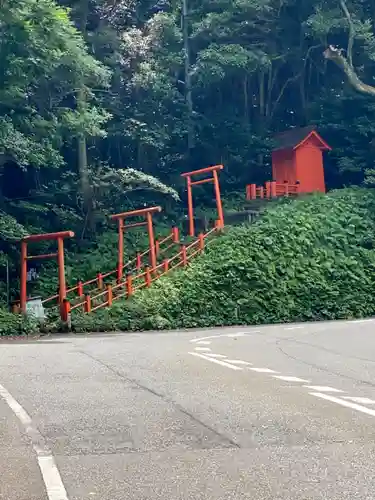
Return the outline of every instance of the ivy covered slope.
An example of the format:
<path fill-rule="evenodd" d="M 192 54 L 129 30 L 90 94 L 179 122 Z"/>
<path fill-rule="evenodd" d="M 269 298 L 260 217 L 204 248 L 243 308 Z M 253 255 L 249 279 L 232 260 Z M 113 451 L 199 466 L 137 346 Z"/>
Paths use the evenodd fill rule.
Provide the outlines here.
<path fill-rule="evenodd" d="M 296 201 L 275 205 L 257 224 L 233 228 L 210 244 L 205 255 L 194 261 L 189 268 L 162 279 L 145 292 L 139 293 L 130 301 L 117 305 L 111 310 L 80 320 L 76 328 L 88 329 L 113 328 L 165 328 L 268 323 L 348 318 L 368 316 L 375 314 L 375 250 L 373 246 L 375 239 L 375 191 L 363 189 L 350 189 L 334 192 L 326 196 L 313 196 Z"/>

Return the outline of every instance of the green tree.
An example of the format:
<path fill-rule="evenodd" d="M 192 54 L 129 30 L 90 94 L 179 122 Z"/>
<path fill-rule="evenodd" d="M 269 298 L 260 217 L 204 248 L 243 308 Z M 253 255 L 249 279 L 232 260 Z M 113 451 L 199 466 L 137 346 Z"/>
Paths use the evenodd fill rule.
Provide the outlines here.
<path fill-rule="evenodd" d="M 51 0 L 2 0 L 0 11 L 1 40 L 0 45 L 0 59 L 4 77 L 0 83 L 0 147 L 2 163 L 11 158 L 20 166 L 60 166 L 63 162 L 61 148 L 65 141 L 69 140 L 81 129 L 94 136 L 103 134 L 103 125 L 108 118 L 108 114 L 95 105 L 90 105 L 83 112 L 75 106 L 73 97 L 78 85 L 83 81 L 88 87 L 108 85 L 108 71 L 88 53 L 81 37 L 70 21 L 67 11 L 57 5 Z"/>

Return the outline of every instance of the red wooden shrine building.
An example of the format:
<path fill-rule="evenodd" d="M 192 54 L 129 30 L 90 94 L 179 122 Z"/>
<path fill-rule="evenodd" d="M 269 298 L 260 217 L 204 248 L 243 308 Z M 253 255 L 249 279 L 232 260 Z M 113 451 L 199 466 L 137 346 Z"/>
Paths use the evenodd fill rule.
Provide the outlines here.
<path fill-rule="evenodd" d="M 265 186 L 258 187 L 254 184 L 247 185 L 247 199 L 251 199 L 267 197 L 268 198 L 285 195 L 326 191 L 324 177 L 323 152 L 331 150 L 330 146 L 323 139 L 316 130 L 314 126 L 308 126 L 308 127 L 292 129 L 277 135 L 275 138 L 275 145 L 272 154 L 272 172 L 273 180 L 265 183 Z"/>

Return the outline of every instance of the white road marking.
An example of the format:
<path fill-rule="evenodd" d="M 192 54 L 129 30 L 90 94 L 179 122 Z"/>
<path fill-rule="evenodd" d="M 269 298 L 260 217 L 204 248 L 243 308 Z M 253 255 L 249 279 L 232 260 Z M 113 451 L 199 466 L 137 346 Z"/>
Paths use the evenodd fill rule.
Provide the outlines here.
<path fill-rule="evenodd" d="M 303 387 L 305 387 L 311 390 L 318 392 L 330 392 L 339 393 L 343 393 L 344 391 L 334 388 L 327 386 L 311 386 L 307 385 Z"/>
<path fill-rule="evenodd" d="M 292 330 L 301 329 L 304 327 L 300 326 L 293 326 L 291 327 L 285 327 L 284 330 Z"/>
<path fill-rule="evenodd" d="M 194 352 L 189 352 L 189 354 L 194 356 L 199 357 L 203 359 L 220 365 L 225 367 L 230 368 L 234 370 L 243 370 L 243 368 L 239 367 L 217 359 L 208 357 L 205 355 Z"/>
<path fill-rule="evenodd" d="M 277 373 L 276 371 L 266 368 L 249 368 L 250 370 L 260 373 Z"/>
<path fill-rule="evenodd" d="M 364 406 L 336 397 L 327 394 L 321 393 L 315 393 L 313 392 L 308 394 L 340 405 L 346 407 L 356 410 L 369 415 L 375 417 L 375 409 L 370 409 Z"/>
<path fill-rule="evenodd" d="M 207 347 L 195 347 L 195 350 L 198 351 L 211 351 L 211 349 Z"/>
<path fill-rule="evenodd" d="M 66 491 L 64 486 L 58 469 L 53 456 L 50 454 L 45 456 L 39 456 L 38 459 L 39 466 L 41 471 L 46 488 L 49 500 L 66 500 L 68 499 Z"/>
<path fill-rule="evenodd" d="M 211 341 L 206 341 L 200 340 L 202 341 L 197 342 L 197 344 L 202 345 L 210 345 L 211 343 Z"/>
<path fill-rule="evenodd" d="M 202 343 L 200 342 L 210 339 L 214 339 L 219 338 L 222 336 L 220 335 L 212 335 L 214 336 L 209 336 L 193 339 L 189 341 L 192 343 Z"/>
<path fill-rule="evenodd" d="M 375 401 L 371 399 L 364 397 L 353 397 L 347 396 L 342 398 L 345 399 L 350 400 L 356 403 L 369 405 L 371 404 L 375 404 Z"/>
<path fill-rule="evenodd" d="M 226 361 L 229 363 L 241 365 L 249 365 L 249 366 L 253 364 L 242 360 L 237 360 L 227 359 Z"/>
<path fill-rule="evenodd" d="M 26 428 L 32 425 L 32 421 L 30 417 L 20 404 L 16 401 L 4 387 L 0 385 L 0 395 L 5 401 L 20 421 Z"/>
<path fill-rule="evenodd" d="M 223 358 L 223 359 L 227 357 L 227 356 L 219 354 L 211 353 L 206 353 L 205 355 L 209 357 L 216 358 Z"/>
<path fill-rule="evenodd" d="M 191 343 L 200 343 L 200 341 L 221 338 L 231 336 L 237 337 L 238 336 L 243 336 L 248 335 L 254 333 L 258 333 L 261 331 L 259 330 L 253 330 L 251 331 L 242 331 L 234 333 L 214 335 L 202 337 L 190 340 Z"/>
<path fill-rule="evenodd" d="M 308 380 L 302 379 L 298 377 L 290 376 L 277 376 L 277 375 L 273 377 L 275 378 L 283 381 L 290 382 L 298 382 L 307 383 L 310 381 Z"/>
<path fill-rule="evenodd" d="M 33 426 L 32 419 L 28 414 L 12 395 L 0 384 L 0 395 L 4 400 L 20 421 L 24 428 L 32 443 L 33 448 L 37 456 L 37 459 L 49 500 L 69 500 L 67 494 L 54 458 L 51 452 L 45 443 L 45 440 L 36 427 Z"/>

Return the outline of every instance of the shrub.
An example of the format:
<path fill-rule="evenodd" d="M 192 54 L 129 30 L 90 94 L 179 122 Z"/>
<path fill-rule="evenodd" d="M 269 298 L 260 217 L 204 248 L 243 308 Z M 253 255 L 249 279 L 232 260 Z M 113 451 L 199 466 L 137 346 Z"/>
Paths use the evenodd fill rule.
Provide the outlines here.
<path fill-rule="evenodd" d="M 0 308 L 0 336 L 25 335 L 35 333 L 39 330 L 37 322 L 32 319 L 24 317 L 23 315 L 10 313 L 10 312 L 3 308 Z"/>
<path fill-rule="evenodd" d="M 147 329 L 252 324 L 363 317 L 375 314 L 375 251 L 373 247 L 375 236 L 375 194 L 373 190 L 359 189 L 347 189 L 325 195 L 314 195 L 296 201 L 281 203 L 270 209 L 257 223 L 229 229 L 220 237 L 213 240 L 202 257 L 198 258 L 186 269 L 172 274 L 155 283 L 151 289 L 138 293 L 130 300 L 119 304 L 111 311 L 91 316 L 96 323 L 107 314 L 112 326 L 121 324 L 126 329 Z"/>

